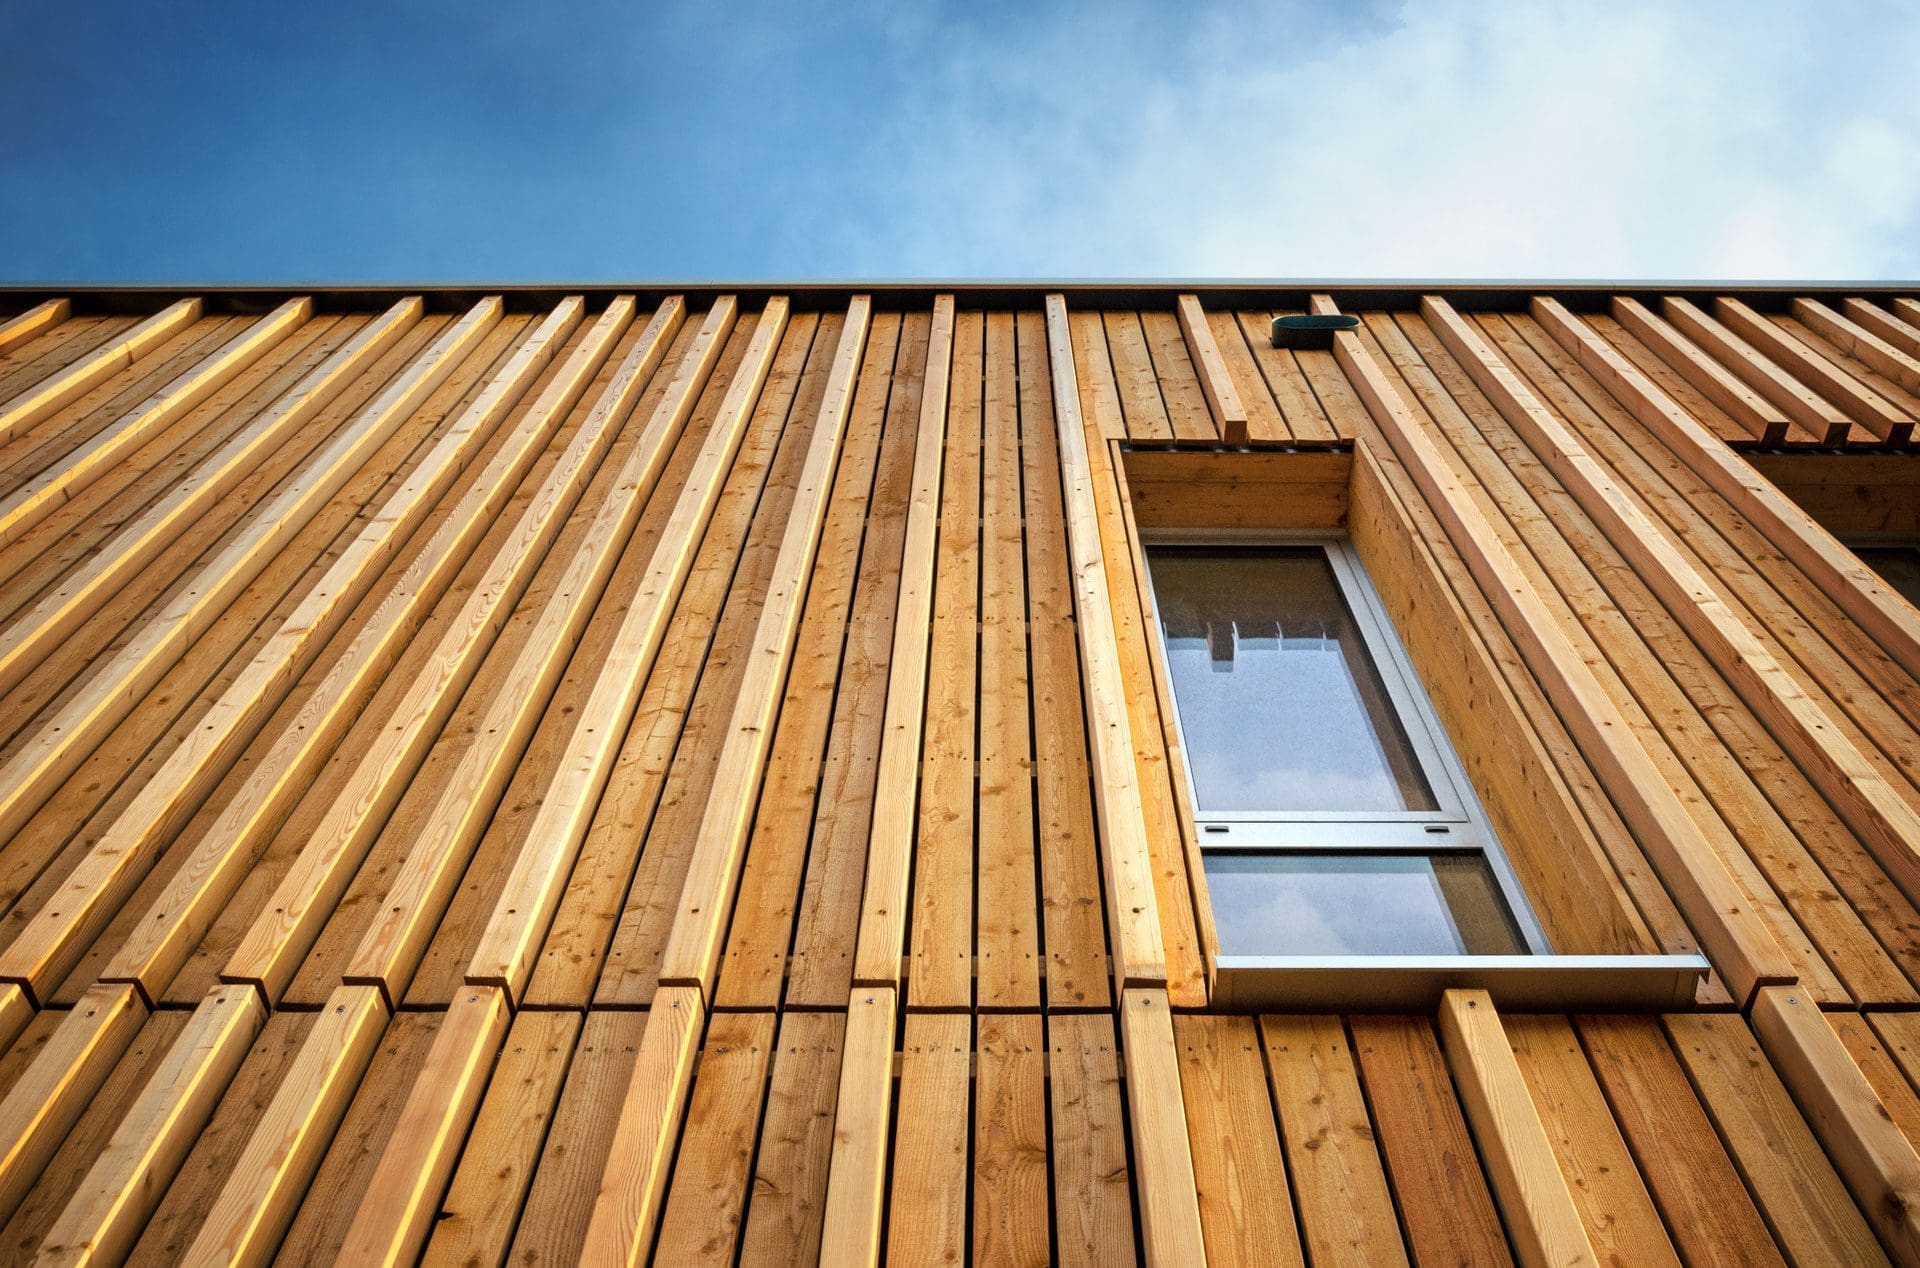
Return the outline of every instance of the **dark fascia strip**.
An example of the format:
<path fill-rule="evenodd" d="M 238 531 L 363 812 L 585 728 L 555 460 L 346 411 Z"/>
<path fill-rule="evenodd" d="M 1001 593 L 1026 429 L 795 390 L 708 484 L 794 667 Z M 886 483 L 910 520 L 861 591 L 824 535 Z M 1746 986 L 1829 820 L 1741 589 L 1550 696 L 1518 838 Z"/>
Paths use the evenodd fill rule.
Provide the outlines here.
<path fill-rule="evenodd" d="M 1730 294 L 1765 312 L 1786 312 L 1795 297 L 1835 303 L 1847 297 L 1920 294 L 1920 282 L 1677 280 L 1591 280 L 1087 279 L 1068 281 L 988 279 L 970 281 L 910 280 L 884 281 L 522 282 L 288 282 L 233 284 L 160 283 L 137 285 L 35 282 L 0 285 L 0 313 L 22 310 L 49 298 L 68 297 L 79 314 L 144 314 L 184 296 L 202 296 L 210 313 L 261 313 L 295 294 L 312 294 L 320 311 L 353 311 L 387 305 L 403 295 L 422 295 L 433 312 L 465 309 L 482 294 L 502 294 L 514 311 L 545 311 L 571 293 L 607 300 L 616 294 L 633 294 L 645 305 L 678 293 L 694 304 L 727 293 L 749 306 L 776 295 L 789 296 L 795 311 L 842 310 L 853 292 L 872 294 L 877 311 L 930 307 L 936 294 L 953 293 L 962 307 L 1040 307 L 1047 292 L 1065 292 L 1072 306 L 1173 310 L 1181 293 L 1197 294 L 1207 308 L 1306 306 L 1310 294 L 1329 292 L 1344 309 L 1415 310 L 1423 295 L 1438 293 L 1462 311 L 1522 311 L 1539 295 L 1550 295 L 1578 312 L 1602 312 L 1616 294 L 1650 301 L 1673 294 L 1698 302 Z"/>

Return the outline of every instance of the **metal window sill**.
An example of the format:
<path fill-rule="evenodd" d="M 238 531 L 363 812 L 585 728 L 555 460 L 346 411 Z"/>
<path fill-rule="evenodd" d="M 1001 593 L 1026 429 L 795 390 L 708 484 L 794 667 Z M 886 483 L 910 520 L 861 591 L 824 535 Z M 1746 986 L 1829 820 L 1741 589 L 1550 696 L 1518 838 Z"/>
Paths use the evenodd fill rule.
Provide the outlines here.
<path fill-rule="evenodd" d="M 1445 990 L 1456 988 L 1485 989 L 1501 1010 L 1521 1012 L 1659 1012 L 1691 1009 L 1699 982 L 1711 970 L 1708 961 L 1700 955 L 1583 955 L 1294 957 L 1219 956 L 1212 1000 L 1214 1010 L 1234 1012 L 1432 1013 Z"/>

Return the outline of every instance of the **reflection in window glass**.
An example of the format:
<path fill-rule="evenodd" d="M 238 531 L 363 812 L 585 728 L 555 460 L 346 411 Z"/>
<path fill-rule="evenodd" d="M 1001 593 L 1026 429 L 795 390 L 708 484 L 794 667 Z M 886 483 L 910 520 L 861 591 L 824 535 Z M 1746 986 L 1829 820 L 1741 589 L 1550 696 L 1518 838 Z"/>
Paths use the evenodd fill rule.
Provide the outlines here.
<path fill-rule="evenodd" d="M 1238 549 L 1156 548 L 1148 555 L 1186 751 L 1202 814 L 1244 812 L 1399 812 L 1433 810 L 1436 803 L 1322 548 Z"/>
<path fill-rule="evenodd" d="M 1211 853 L 1204 861 L 1222 950 L 1242 956 L 1524 954 L 1526 949 L 1483 858 L 1471 854 Z"/>
<path fill-rule="evenodd" d="M 1854 547 L 1857 556 L 1877 572 L 1885 582 L 1917 607 L 1920 607 L 1920 548 L 1905 546 L 1890 547 Z"/>

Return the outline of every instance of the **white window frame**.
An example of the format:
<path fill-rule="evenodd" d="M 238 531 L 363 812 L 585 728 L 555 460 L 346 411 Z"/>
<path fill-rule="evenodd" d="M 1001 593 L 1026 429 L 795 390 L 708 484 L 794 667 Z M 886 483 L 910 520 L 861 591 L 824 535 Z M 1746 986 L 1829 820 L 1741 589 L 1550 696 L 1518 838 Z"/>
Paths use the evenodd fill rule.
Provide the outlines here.
<path fill-rule="evenodd" d="M 1549 942 L 1497 840 L 1480 803 L 1350 539 L 1329 533 L 1188 531 L 1160 529 L 1142 533 L 1142 553 L 1154 606 L 1149 615 L 1160 646 L 1177 741 L 1189 752 L 1151 572 L 1154 547 L 1238 549 L 1321 548 L 1325 555 L 1437 806 L 1434 810 L 1397 812 L 1210 812 L 1204 806 L 1189 762 L 1183 762 L 1201 853 L 1250 853 L 1473 854 L 1484 858 L 1530 955 L 1551 955 Z"/>

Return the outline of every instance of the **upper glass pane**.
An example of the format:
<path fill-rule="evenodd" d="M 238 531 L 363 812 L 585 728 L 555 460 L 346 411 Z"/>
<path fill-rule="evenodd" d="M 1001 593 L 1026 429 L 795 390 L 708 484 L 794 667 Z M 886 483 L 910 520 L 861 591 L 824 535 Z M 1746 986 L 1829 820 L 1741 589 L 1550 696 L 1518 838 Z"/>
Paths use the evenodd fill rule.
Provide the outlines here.
<path fill-rule="evenodd" d="M 1316 547 L 1242 549 L 1155 547 L 1149 551 L 1150 569 L 1199 813 L 1372 813 L 1434 810 L 1435 799 L 1323 549 Z"/>

